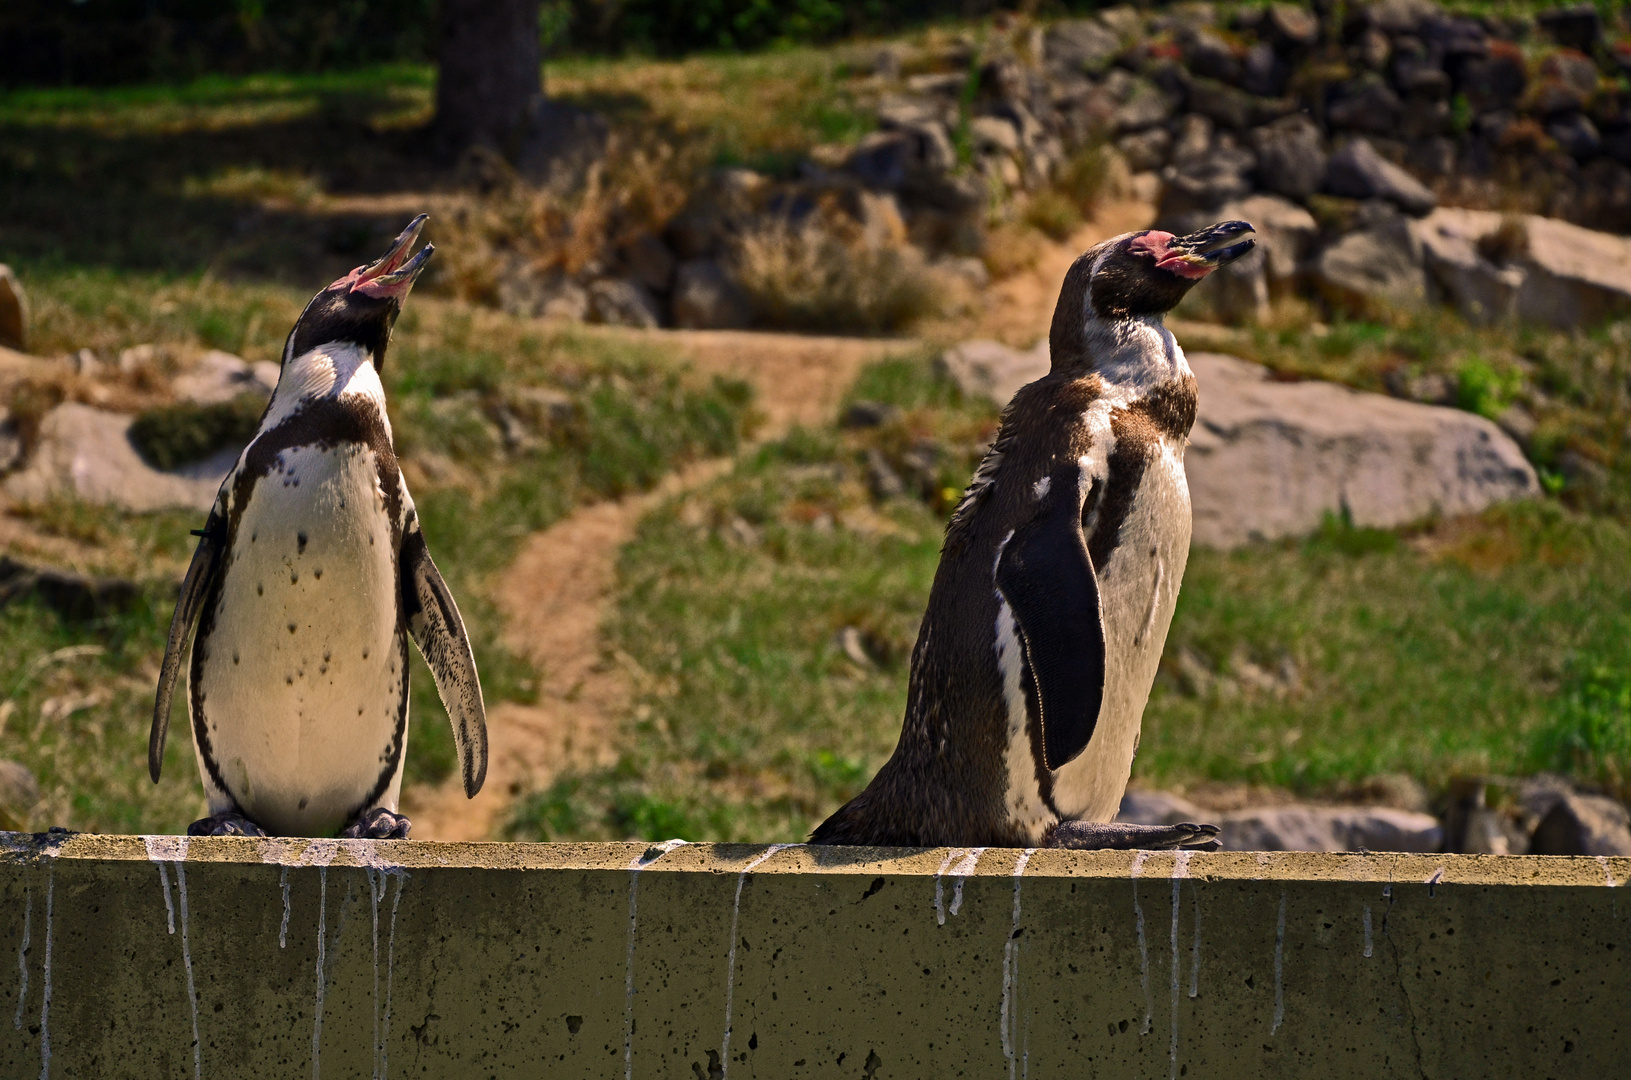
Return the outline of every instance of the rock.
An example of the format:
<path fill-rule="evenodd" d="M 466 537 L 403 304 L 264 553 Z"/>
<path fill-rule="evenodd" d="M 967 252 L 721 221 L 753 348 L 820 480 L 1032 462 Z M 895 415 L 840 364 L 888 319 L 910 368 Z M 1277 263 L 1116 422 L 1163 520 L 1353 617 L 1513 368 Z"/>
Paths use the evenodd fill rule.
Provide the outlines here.
<path fill-rule="evenodd" d="M 1310 46 L 1318 40 L 1319 24 L 1314 15 L 1304 7 L 1287 3 L 1274 3 L 1269 6 L 1260 31 L 1278 47 L 1286 50 Z"/>
<path fill-rule="evenodd" d="M 1580 3 L 1539 13 L 1536 17 L 1536 23 L 1559 45 L 1588 54 L 1593 53 L 1602 40 L 1602 20 L 1595 6 L 1589 3 Z"/>
<path fill-rule="evenodd" d="M 1356 130 L 1385 135 L 1396 131 L 1404 110 L 1403 104 L 1391 88 L 1378 76 L 1367 76 L 1352 81 L 1338 88 L 1337 95 L 1327 106 L 1326 117 L 1328 124 L 1334 129 Z"/>
<path fill-rule="evenodd" d="M 85 621 L 126 610 L 140 598 L 142 590 L 138 584 L 127 579 L 94 577 L 69 570 L 27 564 L 0 554 L 0 607 L 21 596 L 31 595 L 67 619 Z"/>
<path fill-rule="evenodd" d="M 1173 162 L 1162 173 L 1165 186 L 1160 207 L 1160 219 L 1165 222 L 1185 214 L 1212 210 L 1228 201 L 1242 198 L 1253 190 L 1249 174 L 1256 164 L 1255 155 L 1234 143 L 1232 136 L 1223 135 L 1214 139 L 1206 152 L 1193 156 L 1180 156 L 1181 147 L 1174 147 Z"/>
<path fill-rule="evenodd" d="M 1602 140 L 1597 128 L 1588 117 L 1580 113 L 1568 113 L 1549 123 L 1546 128 L 1547 134 L 1557 142 L 1563 151 L 1578 159 L 1594 156 L 1601 148 Z"/>
<path fill-rule="evenodd" d="M 1366 139 L 1356 139 L 1331 155 L 1326 168 L 1325 189 L 1332 194 L 1359 199 L 1380 198 L 1388 199 L 1409 213 L 1419 216 L 1430 212 L 1437 201 L 1433 193 L 1403 169 L 1384 159 Z"/>
<path fill-rule="evenodd" d="M 734 329 L 746 327 L 752 319 L 747 297 L 719 263 L 712 260 L 694 260 L 680 264 L 676 271 L 672 302 L 672 312 L 675 326 L 685 329 Z"/>
<path fill-rule="evenodd" d="M 1285 806 L 1232 812 L 1211 818 L 1219 827 L 1224 851 L 1307 851 L 1312 852 L 1377 851 L 1429 853 L 1440 850 L 1444 833 L 1437 820 L 1428 814 L 1390 808 Z"/>
<path fill-rule="evenodd" d="M 1471 111 L 1479 114 L 1513 107 L 1525 93 L 1528 80 L 1526 59 L 1521 49 L 1512 42 L 1495 41 L 1491 43 L 1487 55 L 1480 57 L 1468 57 L 1458 64 L 1460 91 L 1466 94 Z"/>
<path fill-rule="evenodd" d="M 1020 137 L 1019 132 L 1014 125 L 1003 119 L 989 116 L 981 116 L 971 119 L 969 126 L 969 135 L 977 152 L 1017 153 L 1020 148 Z"/>
<path fill-rule="evenodd" d="M 1257 245 L 1253 252 L 1216 272 L 1206 289 L 1192 290 L 1177 310 L 1181 317 L 1211 316 L 1236 325 L 1261 320 L 1269 315 L 1272 298 L 1293 294 L 1320 231 L 1310 212 L 1279 196 L 1260 194 L 1229 202 L 1211 212 L 1163 222 L 1162 227 L 1184 234 L 1219 220 L 1244 220 L 1255 226 Z"/>
<path fill-rule="evenodd" d="M 1240 86 L 1248 93 L 1262 97 L 1276 97 L 1284 92 L 1290 73 L 1289 67 L 1268 42 L 1260 41 L 1248 50 L 1242 68 Z"/>
<path fill-rule="evenodd" d="M 1114 113 L 1113 124 L 1116 130 L 1121 132 L 1140 131 L 1166 122 L 1176 110 L 1176 101 L 1164 91 L 1141 79 L 1135 81 L 1127 98 Z"/>
<path fill-rule="evenodd" d="M 1097 19 L 1076 19 L 1060 21 L 1049 28 L 1045 37 L 1044 56 L 1047 62 L 1081 72 L 1098 72 L 1110 63 L 1122 49 L 1122 36 Z"/>
<path fill-rule="evenodd" d="M 0 760 L 0 830 L 11 831 L 22 831 L 28 811 L 39 802 L 40 795 L 39 786 L 33 774 L 25 767 L 13 761 Z"/>
<path fill-rule="evenodd" d="M 36 448 L 27 466 L 5 480 L 5 491 L 14 499 L 27 502 L 43 501 L 64 493 L 92 503 L 116 505 L 132 511 L 143 512 L 175 507 L 207 510 L 213 502 L 221 481 L 235 462 L 240 449 L 228 448 L 204 460 L 170 472 L 157 470 L 143 461 L 128 437 L 133 417 L 69 402 L 52 410 L 42 420 Z"/>
<path fill-rule="evenodd" d="M 867 448 L 865 455 L 869 489 L 874 498 L 880 501 L 884 501 L 904 495 L 906 490 L 904 482 L 885 457 L 876 447 Z"/>
<path fill-rule="evenodd" d="M 589 296 L 583 286 L 559 271 L 541 275 L 521 267 L 513 267 L 510 272 L 501 274 L 498 280 L 499 307 L 508 314 L 526 317 L 541 317 L 546 319 L 581 322 L 589 316 Z"/>
<path fill-rule="evenodd" d="M 899 49 L 887 46 L 878 50 L 874 56 L 872 66 L 873 74 L 880 79 L 887 81 L 898 81 L 902 74 L 902 57 Z"/>
<path fill-rule="evenodd" d="M 1517 445 L 1489 420 L 1458 410 L 1416 404 L 1320 382 L 1275 382 L 1262 367 L 1219 354 L 1193 353 L 1188 356 L 1199 383 L 1199 412 L 1186 456 L 1196 545 L 1231 549 L 1256 538 L 1269 539 L 1314 533 L 1326 514 L 1346 514 L 1358 526 L 1392 528 L 1438 514 L 1449 516 L 1478 512 L 1495 503 L 1539 494 L 1537 477 Z"/>
<path fill-rule="evenodd" d="M 71 369 L 76 375 L 92 379 L 100 377 L 102 369 L 102 365 L 95 352 L 89 348 L 80 348 L 66 358 Z"/>
<path fill-rule="evenodd" d="M 933 264 L 935 269 L 950 279 L 976 291 L 985 289 L 990 283 L 990 272 L 982 260 L 973 256 L 952 256 L 938 260 Z"/>
<path fill-rule="evenodd" d="M 1252 144 L 1257 154 L 1257 180 L 1264 189 L 1294 199 L 1304 199 L 1318 191 L 1324 179 L 1328 161 L 1319 127 L 1306 115 L 1294 114 L 1251 132 Z"/>
<path fill-rule="evenodd" d="M 1225 205 L 1219 211 L 1219 220 L 1244 220 L 1254 225 L 1258 248 L 1264 255 L 1264 267 L 1269 285 L 1276 291 L 1289 291 L 1319 236 L 1318 224 L 1306 209 L 1276 195 L 1257 194 Z"/>
<path fill-rule="evenodd" d="M 1540 67 L 1538 84 L 1530 89 L 1528 105 L 1534 113 L 1548 115 L 1587 108 L 1599 87 L 1601 77 L 1595 63 L 1590 57 L 1570 49 L 1561 49 L 1544 59 Z"/>
<path fill-rule="evenodd" d="M 1172 134 L 1164 128 L 1156 127 L 1145 131 L 1132 133 L 1121 137 L 1116 143 L 1117 150 L 1122 154 L 1132 172 L 1145 172 L 1161 168 L 1168 160 L 1167 153 L 1172 143 Z"/>
<path fill-rule="evenodd" d="M 1427 20 L 1441 15 L 1441 10 L 1433 0 L 1379 0 L 1360 10 L 1362 15 L 1374 28 L 1390 34 L 1414 33 Z"/>
<path fill-rule="evenodd" d="M 1420 782 L 1408 774 L 1388 773 L 1371 777 L 1347 789 L 1344 795 L 1344 800 L 1363 805 L 1388 807 L 1424 813 L 1430 810 L 1430 795 Z"/>
<path fill-rule="evenodd" d="M 897 406 L 887 403 L 865 400 L 853 402 L 844 412 L 840 420 L 840 426 L 849 429 L 865 429 L 879 427 L 894 421 L 900 417 L 901 411 Z"/>
<path fill-rule="evenodd" d="M 1050 366 L 1048 343 L 1044 337 L 1033 349 L 1023 352 L 993 341 L 983 340 L 966 341 L 944 351 L 936 365 L 968 395 L 984 397 L 1001 405 L 1005 404 L 1020 387 L 1048 373 Z"/>
<path fill-rule="evenodd" d="M 228 401 L 244 393 L 250 393 L 262 398 L 269 398 L 276 386 L 279 374 L 279 365 L 264 360 L 252 365 L 235 355 L 219 350 L 209 350 L 200 357 L 193 367 L 173 380 L 172 389 L 178 397 L 202 404 L 212 404 Z M 125 361 L 121 354 L 121 367 Z"/>
<path fill-rule="evenodd" d="M 660 308 L 648 289 L 638 282 L 626 279 L 600 279 L 589 285 L 590 315 L 593 321 L 606 324 L 644 328 L 657 328 L 661 323 Z"/>
<path fill-rule="evenodd" d="M 881 99 L 875 113 L 880 128 L 887 130 L 899 128 L 910 128 L 930 124 L 944 124 L 948 118 L 945 103 L 939 99 L 918 95 L 888 94 Z"/>
<path fill-rule="evenodd" d="M 1125 792 L 1115 819 L 1118 822 L 1143 825 L 1171 825 L 1188 822 L 1201 823 L 1208 821 L 1207 812 L 1181 797 L 1171 793 L 1154 790 L 1130 789 Z"/>
<path fill-rule="evenodd" d="M 1631 856 L 1631 818 L 1625 806 L 1612 799 L 1602 796 L 1569 793 L 1562 796 L 1541 820 L 1531 839 L 1528 854 L 1535 855 L 1606 856 Z"/>
<path fill-rule="evenodd" d="M 1361 316 L 1387 309 L 1423 307 L 1428 299 L 1428 278 L 1423 265 L 1422 246 L 1405 220 L 1374 214 L 1372 223 L 1346 235 L 1320 253 L 1312 263 L 1312 279 L 1327 300 L 1340 309 Z"/>
<path fill-rule="evenodd" d="M 1631 310 L 1631 239 L 1588 229 L 1562 221 L 1532 215 L 1508 216 L 1490 211 L 1442 208 L 1413 225 L 1432 273 L 1465 316 L 1474 322 L 1489 323 L 1512 318 L 1566 328 L 1586 326 Z"/>
<path fill-rule="evenodd" d="M 1217 80 L 1226 83 L 1234 83 L 1240 78 L 1245 51 L 1224 38 L 1220 32 L 1212 27 L 1192 27 L 1188 33 L 1184 49 L 1187 65 L 1193 73 L 1206 79 Z"/>
<path fill-rule="evenodd" d="M 676 264 L 673 254 L 659 237 L 649 234 L 643 234 L 622 248 L 621 260 L 628 277 L 648 289 L 660 293 L 667 292 L 672 283 Z"/>
<path fill-rule="evenodd" d="M 0 346 L 21 351 L 27 348 L 29 314 L 26 296 L 20 282 L 8 265 L 0 264 Z"/>

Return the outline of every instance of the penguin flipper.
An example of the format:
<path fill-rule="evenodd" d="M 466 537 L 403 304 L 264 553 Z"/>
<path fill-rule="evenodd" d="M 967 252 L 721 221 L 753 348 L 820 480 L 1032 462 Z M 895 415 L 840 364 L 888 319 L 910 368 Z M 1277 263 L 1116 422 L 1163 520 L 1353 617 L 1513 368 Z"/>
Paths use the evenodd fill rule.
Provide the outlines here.
<path fill-rule="evenodd" d="M 1081 525 L 1081 497 L 1075 471 L 1067 469 L 1052 478 L 1050 497 L 1037 516 L 1016 531 L 1004 547 L 996 568 L 995 580 L 1018 625 L 1037 692 L 1045 766 L 1054 771 L 1081 754 L 1094 732 L 1101 708 L 1105 684 L 1106 648 L 1099 589 Z"/>
<path fill-rule="evenodd" d="M 415 515 L 409 517 L 403 536 L 400 561 L 402 606 L 407 626 L 430 670 L 451 723 L 467 797 L 474 797 L 483 787 L 487 765 L 487 741 L 484 704 L 473 654 L 457 605 L 430 555 Z"/>
<path fill-rule="evenodd" d="M 222 548 L 222 519 L 217 511 L 212 510 L 204 528 L 198 532 L 199 541 L 183 581 L 170 628 L 158 683 L 148 749 L 150 779 L 157 783 L 160 778 L 174 691 L 179 674 L 182 656 L 196 623 L 206 595 L 219 567 Z"/>

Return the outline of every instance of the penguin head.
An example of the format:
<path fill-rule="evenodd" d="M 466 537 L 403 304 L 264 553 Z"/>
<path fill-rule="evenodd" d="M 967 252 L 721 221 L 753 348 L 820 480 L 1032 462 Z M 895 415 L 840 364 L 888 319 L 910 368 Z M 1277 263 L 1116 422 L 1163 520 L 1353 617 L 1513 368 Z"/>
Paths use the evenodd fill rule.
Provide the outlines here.
<path fill-rule="evenodd" d="M 1171 310 L 1193 286 L 1214 270 L 1247 254 L 1256 245 L 1253 239 L 1238 239 L 1255 228 L 1244 221 L 1226 221 L 1181 237 L 1158 229 L 1132 233 L 1106 241 L 1088 267 L 1087 297 L 1093 315 L 1105 320 L 1161 315 Z"/>
<path fill-rule="evenodd" d="M 411 221 L 383 256 L 368 265 L 356 268 L 317 294 L 309 303 L 292 330 L 284 351 L 285 362 L 314 348 L 334 343 L 352 343 L 371 355 L 376 368 L 381 367 L 392 329 L 408 294 L 435 246 L 427 244 L 409 259 L 409 253 L 429 216 L 423 213 Z"/>

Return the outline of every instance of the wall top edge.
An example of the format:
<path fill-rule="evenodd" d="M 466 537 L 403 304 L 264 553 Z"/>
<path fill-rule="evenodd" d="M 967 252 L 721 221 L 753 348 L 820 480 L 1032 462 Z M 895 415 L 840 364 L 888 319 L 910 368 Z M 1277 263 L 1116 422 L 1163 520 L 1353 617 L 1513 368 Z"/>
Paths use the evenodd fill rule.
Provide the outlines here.
<path fill-rule="evenodd" d="M 178 861 L 288 867 L 361 867 L 379 871 L 454 870 L 493 871 L 648 871 L 668 873 L 953 876 L 1101 879 L 1342 882 L 1429 886 L 1544 886 L 1617 887 L 1631 881 L 1631 857 L 1566 857 L 1380 853 L 1082 851 L 956 848 L 902 849 L 664 842 L 578 843 L 460 843 L 282 838 L 204 838 L 56 833 L 0 833 L 0 867 L 41 862 Z"/>

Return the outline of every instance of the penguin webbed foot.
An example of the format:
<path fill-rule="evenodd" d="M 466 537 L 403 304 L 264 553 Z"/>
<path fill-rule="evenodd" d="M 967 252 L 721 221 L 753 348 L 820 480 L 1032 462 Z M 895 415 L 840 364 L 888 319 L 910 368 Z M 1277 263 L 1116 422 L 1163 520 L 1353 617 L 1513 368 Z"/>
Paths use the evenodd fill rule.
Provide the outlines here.
<path fill-rule="evenodd" d="M 259 826 L 240 812 L 230 811 L 198 820 L 188 825 L 187 836 L 232 836 L 263 837 L 268 834 Z"/>
<path fill-rule="evenodd" d="M 1184 822 L 1172 825 L 1142 825 L 1126 823 L 1102 823 L 1069 820 L 1060 822 L 1052 829 L 1045 846 L 1081 850 L 1179 850 L 1216 851 L 1222 846 L 1218 838 L 1219 829 L 1216 825 Z"/>
<path fill-rule="evenodd" d="M 340 838 L 353 839 L 408 839 L 412 822 L 405 816 L 394 813 L 383 808 L 377 807 L 363 813 L 340 833 Z"/>

